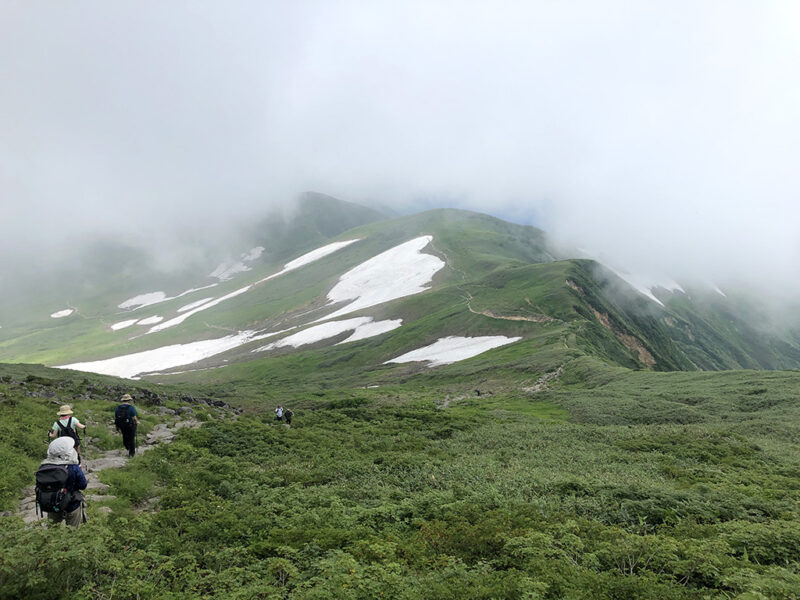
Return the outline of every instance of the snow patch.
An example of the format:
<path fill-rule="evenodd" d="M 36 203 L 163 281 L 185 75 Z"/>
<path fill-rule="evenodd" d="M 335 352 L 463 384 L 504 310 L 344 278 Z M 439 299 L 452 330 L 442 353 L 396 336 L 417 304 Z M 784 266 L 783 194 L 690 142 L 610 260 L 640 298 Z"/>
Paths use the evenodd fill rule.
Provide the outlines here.
<path fill-rule="evenodd" d="M 285 264 L 283 269 L 279 272 L 269 276 L 256 283 L 261 283 L 277 277 L 296 269 L 316 261 L 337 251 L 355 242 L 360 241 L 361 237 L 356 239 L 348 240 L 339 242 L 335 242 L 311 251 Z"/>
<path fill-rule="evenodd" d="M 330 319 L 349 313 L 403 297 L 426 291 L 434 275 L 445 266 L 445 262 L 435 256 L 421 252 L 433 240 L 432 236 L 428 235 L 413 239 L 384 252 L 366 261 L 342 275 L 338 283 L 332 288 L 327 297 L 331 304 L 351 300 L 349 304 L 327 316 L 317 320 Z"/>
<path fill-rule="evenodd" d="M 338 345 L 369 338 L 391 331 L 398 328 L 402 325 L 402 318 L 395 320 L 386 320 L 363 324 L 356 329 L 352 335 L 338 344 Z"/>
<path fill-rule="evenodd" d="M 110 328 L 115 331 L 123 329 L 133 325 L 137 322 L 137 319 L 132 319 L 130 320 L 125 320 L 111 325 Z"/>
<path fill-rule="evenodd" d="M 213 297 L 207 297 L 188 304 L 181 307 L 177 309 L 177 312 L 181 313 L 198 307 L 213 299 Z"/>
<path fill-rule="evenodd" d="M 232 298 L 248 291 L 253 286 L 249 285 L 235 291 L 188 311 L 181 315 L 153 327 L 147 332 L 148 334 L 158 332 L 181 323 L 192 315 L 217 305 L 226 300 Z"/>
<path fill-rule="evenodd" d="M 71 315 L 74 311 L 74 309 L 65 309 L 53 313 L 49 316 L 52 318 L 63 318 Z"/>
<path fill-rule="evenodd" d="M 253 331 L 242 331 L 235 334 L 216 339 L 206 340 L 182 344 L 169 345 L 154 349 L 97 361 L 76 363 L 55 367 L 63 369 L 70 369 L 127 378 L 132 378 L 141 374 L 170 369 L 176 367 L 191 364 L 222 353 L 252 341 L 258 332 Z"/>
<path fill-rule="evenodd" d="M 398 327 L 402 324 L 402 320 L 372 322 L 372 317 L 358 317 L 342 321 L 332 321 L 314 326 L 282 339 L 253 350 L 253 352 L 265 351 L 288 346 L 296 348 L 334 337 L 353 329 L 353 334 L 341 343 L 368 338 L 389 331 Z"/>
<path fill-rule="evenodd" d="M 125 301 L 118 305 L 118 308 L 125 309 L 131 308 L 131 309 L 143 307 L 162 302 L 168 299 L 166 295 L 163 291 L 159 291 L 155 292 L 147 293 L 136 296 Z"/>
<path fill-rule="evenodd" d="M 159 323 L 163 321 L 164 317 L 157 315 L 142 319 L 137 322 L 138 325 L 153 325 Z"/>
<path fill-rule="evenodd" d="M 221 281 L 227 281 L 233 278 L 236 274 L 250 270 L 252 269 L 242 262 L 223 262 L 213 272 L 208 275 L 211 277 L 216 278 Z"/>
<path fill-rule="evenodd" d="M 259 246 L 253 248 L 247 252 L 241 255 L 241 260 L 247 262 L 251 262 L 259 258 L 263 253 L 266 248 Z"/>
<path fill-rule="evenodd" d="M 419 361 L 430 361 L 429 367 L 448 364 L 470 358 L 492 349 L 518 341 L 521 337 L 509 338 L 505 336 L 461 337 L 452 336 L 441 338 L 433 344 L 407 353 L 383 363 L 401 363 Z"/>
<path fill-rule="evenodd" d="M 213 283 L 208 285 L 197 288 L 192 288 L 181 293 L 173 298 L 179 298 L 194 292 L 203 290 L 211 288 L 220 285 L 217 283 Z M 166 298 L 169 299 L 174 299 L 172 298 Z"/>

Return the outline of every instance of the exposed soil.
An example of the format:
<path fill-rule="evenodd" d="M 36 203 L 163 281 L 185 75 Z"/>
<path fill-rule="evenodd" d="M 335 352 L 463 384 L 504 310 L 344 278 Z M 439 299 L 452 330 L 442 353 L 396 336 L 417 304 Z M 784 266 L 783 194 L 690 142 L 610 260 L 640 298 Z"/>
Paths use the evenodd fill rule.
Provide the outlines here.
<path fill-rule="evenodd" d="M 632 335 L 620 332 L 613 327 L 608 315 L 599 312 L 594 307 L 590 307 L 598 320 L 603 326 L 614 334 L 626 348 L 636 353 L 640 362 L 648 366 L 653 366 L 656 362 L 651 353 L 647 350 L 639 339 Z"/>

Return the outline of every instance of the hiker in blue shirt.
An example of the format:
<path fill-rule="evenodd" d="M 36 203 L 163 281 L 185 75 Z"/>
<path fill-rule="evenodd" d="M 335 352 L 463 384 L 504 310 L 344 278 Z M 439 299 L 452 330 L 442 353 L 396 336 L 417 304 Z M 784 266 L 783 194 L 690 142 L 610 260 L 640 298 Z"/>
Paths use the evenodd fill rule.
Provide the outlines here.
<path fill-rule="evenodd" d="M 48 519 L 57 523 L 65 520 L 67 525 L 77 527 L 86 520 L 83 508 L 83 496 L 81 491 L 87 488 L 87 482 L 83 472 L 78 464 L 78 457 L 74 447 L 74 439 L 67 436 L 62 436 L 51 442 L 48 448 L 48 457 L 42 463 L 37 476 L 37 503 L 42 511 L 48 513 Z M 62 504 L 58 507 L 52 506 L 53 498 L 49 497 L 43 486 L 40 491 L 40 479 L 38 474 L 53 466 L 67 466 L 67 476 L 64 488 L 70 496 L 65 500 L 66 504 Z"/>
<path fill-rule="evenodd" d="M 116 407 L 115 412 L 115 426 L 117 430 L 122 433 L 124 446 L 128 452 L 130 457 L 135 456 L 135 439 L 136 429 L 138 425 L 137 411 L 135 407 L 131 404 L 133 399 L 130 394 L 124 394 L 121 399 L 121 404 Z"/>

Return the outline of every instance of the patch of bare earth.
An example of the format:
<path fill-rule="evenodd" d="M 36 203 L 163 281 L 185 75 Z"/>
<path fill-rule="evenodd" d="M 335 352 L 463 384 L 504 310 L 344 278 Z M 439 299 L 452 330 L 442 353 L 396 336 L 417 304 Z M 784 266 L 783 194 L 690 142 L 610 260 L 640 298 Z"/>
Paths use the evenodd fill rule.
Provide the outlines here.
<path fill-rule="evenodd" d="M 608 315 L 601 313 L 594 308 L 589 306 L 598 320 L 603 326 L 614 334 L 626 348 L 636 353 L 640 362 L 651 368 L 656 362 L 651 353 L 647 350 L 639 339 L 632 335 L 620 332 L 613 327 Z"/>
<path fill-rule="evenodd" d="M 585 294 L 584 290 L 573 281 L 569 279 L 568 278 L 565 282 L 567 286 L 568 286 L 577 292 L 579 295 L 584 296 Z"/>
<path fill-rule="evenodd" d="M 468 293 L 467 306 L 470 312 L 474 314 L 478 314 L 492 318 L 497 319 L 517 321 L 524 321 L 540 323 L 555 322 L 558 319 L 539 313 L 532 313 L 526 316 L 516 315 L 501 315 L 489 310 L 476 310 L 471 306 L 472 296 Z M 526 298 L 526 300 L 530 305 L 530 300 Z"/>

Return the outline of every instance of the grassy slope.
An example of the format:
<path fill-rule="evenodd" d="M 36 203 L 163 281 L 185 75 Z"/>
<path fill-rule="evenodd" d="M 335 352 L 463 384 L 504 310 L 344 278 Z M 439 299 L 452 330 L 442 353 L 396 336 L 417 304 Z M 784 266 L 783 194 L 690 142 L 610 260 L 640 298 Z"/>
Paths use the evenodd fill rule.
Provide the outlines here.
<path fill-rule="evenodd" d="M 0 343 L 0 359 L 58 364 L 103 358 L 166 345 L 216 337 L 240 329 L 282 330 L 325 314 L 324 295 L 344 271 L 389 248 L 417 236 L 428 234 L 435 238 L 430 250 L 447 260 L 448 267 L 435 276 L 435 290 L 417 298 L 362 312 L 368 316 L 402 318 L 407 325 L 400 331 L 355 348 L 343 347 L 317 361 L 316 365 L 354 365 L 363 373 L 369 364 L 375 368 L 404 348 L 408 350 L 446 335 L 508 334 L 540 339 L 545 332 L 551 332 L 548 343 L 571 345 L 612 363 L 631 368 L 650 367 L 657 370 L 685 370 L 742 367 L 785 368 L 800 365 L 800 350 L 776 335 L 761 333 L 722 309 L 697 307 L 687 297 L 673 296 L 666 311 L 632 291 L 620 292 L 620 282 L 593 262 L 580 260 L 552 262 L 543 233 L 535 228 L 514 225 L 481 214 L 445 209 L 357 226 L 340 234 L 338 239 L 362 238 L 359 242 L 317 262 L 259 286 L 245 294 L 190 318 L 183 325 L 146 337 L 142 327 L 111 332 L 107 326 L 130 315 L 91 315 L 86 311 L 62 321 L 45 323 L 39 331 L 23 333 Z M 308 196 L 292 226 L 275 222 L 261 226 L 281 239 L 290 234 L 292 251 L 276 246 L 252 272 L 209 290 L 133 313 L 138 317 L 160 314 L 171 318 L 176 309 L 189 301 L 210 294 L 218 297 L 278 270 L 285 260 L 332 240 L 327 236 L 351 225 L 377 219 L 379 215 L 320 196 Z M 475 312 L 522 318 L 543 314 L 556 319 L 554 325 L 519 323 L 469 313 L 468 306 Z M 198 368 L 253 358 L 253 345 L 198 364 Z M 259 363 L 233 370 L 235 379 L 249 379 L 246 371 L 252 368 L 259 374 L 271 370 Z M 296 360 L 280 358 L 278 372 L 283 364 L 313 364 L 306 356 Z M 631 339 L 640 346 L 642 354 L 631 346 Z M 7 338 L 15 333 L 1 330 Z M 569 279 L 576 289 L 564 285 Z"/>
<path fill-rule="evenodd" d="M 167 594 L 183 597 L 400 598 L 733 598 L 795 598 L 800 585 L 800 452 L 796 395 L 800 374 L 781 372 L 661 373 L 612 368 L 573 350 L 534 352 L 528 361 L 507 347 L 504 368 L 484 357 L 419 374 L 380 388 L 317 387 L 314 394 L 297 393 L 306 383 L 275 383 L 258 399 L 241 392 L 237 400 L 250 408 L 235 422 L 209 421 L 201 430 L 183 432 L 176 443 L 136 459 L 120 475 L 106 477 L 119 501 L 109 517 L 91 508 L 92 521 L 61 545 L 45 529 L 25 529 L 9 517 L 0 518 L 0 597 L 35 597 L 62 590 L 63 579 L 55 575 L 68 564 L 71 576 L 61 597 L 100 597 Z M 30 425 L 2 441 L 4 482 L 28 474 L 44 448 L 35 435 L 55 404 L 92 386 L 94 397 L 79 404 L 79 412 L 109 412 L 111 396 L 128 387 L 109 378 L 89 378 L 24 366 L 0 366 L 0 418 Z M 271 407 L 278 399 L 296 409 L 294 428 L 272 427 Z M 522 389 L 563 363 L 566 370 L 551 390 L 532 395 Z M 158 512 L 131 510 L 157 495 Z M 19 386 L 30 375 L 56 381 L 43 386 L 36 379 Z M 47 388 L 58 394 L 54 399 L 37 396 Z"/>

